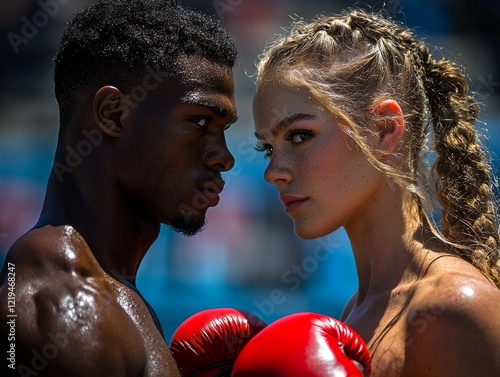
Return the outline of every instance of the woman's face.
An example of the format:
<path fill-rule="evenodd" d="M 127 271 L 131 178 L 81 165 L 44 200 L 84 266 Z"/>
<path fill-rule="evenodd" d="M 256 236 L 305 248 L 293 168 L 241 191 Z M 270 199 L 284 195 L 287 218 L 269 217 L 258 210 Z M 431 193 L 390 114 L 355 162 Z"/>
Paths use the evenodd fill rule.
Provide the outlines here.
<path fill-rule="evenodd" d="M 275 82 L 269 81 L 259 86 L 253 105 L 256 135 L 258 140 L 258 149 L 264 149 L 269 163 L 264 175 L 266 180 L 277 187 L 286 212 L 294 220 L 295 230 L 298 236 L 305 239 L 317 238 L 328 234 L 342 226 L 346 226 L 355 221 L 362 221 L 370 205 L 376 198 L 376 191 L 384 176 L 373 167 L 349 135 L 345 133 L 333 116 L 315 102 L 309 92 L 304 89 L 287 87 Z"/>

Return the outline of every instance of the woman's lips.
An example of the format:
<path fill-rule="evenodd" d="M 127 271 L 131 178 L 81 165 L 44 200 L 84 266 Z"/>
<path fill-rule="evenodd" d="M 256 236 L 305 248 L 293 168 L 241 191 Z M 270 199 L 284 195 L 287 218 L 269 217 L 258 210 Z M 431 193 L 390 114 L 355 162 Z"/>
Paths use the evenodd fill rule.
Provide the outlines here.
<path fill-rule="evenodd" d="M 298 210 L 308 199 L 307 197 L 292 195 L 286 194 L 282 194 L 284 195 L 280 195 L 280 199 L 283 204 L 284 204 L 286 213 L 290 214 Z"/>

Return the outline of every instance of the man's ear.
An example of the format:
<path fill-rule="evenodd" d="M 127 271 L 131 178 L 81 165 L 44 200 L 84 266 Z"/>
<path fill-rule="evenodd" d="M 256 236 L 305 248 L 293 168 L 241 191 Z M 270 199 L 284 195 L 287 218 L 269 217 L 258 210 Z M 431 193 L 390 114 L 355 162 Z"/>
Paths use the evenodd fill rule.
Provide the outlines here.
<path fill-rule="evenodd" d="M 401 108 L 397 102 L 391 99 L 387 99 L 378 103 L 373 110 L 379 135 L 379 139 L 377 151 L 381 156 L 385 156 L 389 155 L 395 151 L 402 140 L 405 128 L 405 122 Z"/>
<path fill-rule="evenodd" d="M 129 115 L 130 109 L 126 104 L 124 95 L 118 88 L 111 86 L 104 86 L 98 90 L 94 97 L 93 106 L 93 116 L 96 123 L 102 132 L 111 137 L 120 137 L 122 133 L 125 119 Z"/>

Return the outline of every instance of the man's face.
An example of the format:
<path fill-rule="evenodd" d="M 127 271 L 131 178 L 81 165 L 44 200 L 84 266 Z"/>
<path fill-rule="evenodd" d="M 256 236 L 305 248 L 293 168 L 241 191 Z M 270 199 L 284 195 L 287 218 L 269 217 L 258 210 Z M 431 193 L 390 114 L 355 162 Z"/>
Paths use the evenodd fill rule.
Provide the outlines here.
<path fill-rule="evenodd" d="M 180 60 L 181 70 L 181 77 L 176 79 L 158 76 L 159 85 L 153 89 L 141 92 L 146 94 L 141 102 L 131 110 L 125 130 L 127 141 L 120 154 L 123 158 L 120 164 L 122 171 L 117 173 L 120 178 L 120 184 L 127 197 L 143 217 L 166 224 L 188 235 L 193 235 L 204 227 L 207 208 L 217 205 L 224 184 L 221 178 L 221 172 L 230 170 L 234 164 L 234 159 L 227 147 L 224 132 L 236 119 L 236 107 L 234 99 L 234 81 L 230 69 L 212 63 L 205 59 L 196 57 L 184 57 Z M 147 82 L 149 88 L 154 88 L 154 81 L 148 78 Z"/>

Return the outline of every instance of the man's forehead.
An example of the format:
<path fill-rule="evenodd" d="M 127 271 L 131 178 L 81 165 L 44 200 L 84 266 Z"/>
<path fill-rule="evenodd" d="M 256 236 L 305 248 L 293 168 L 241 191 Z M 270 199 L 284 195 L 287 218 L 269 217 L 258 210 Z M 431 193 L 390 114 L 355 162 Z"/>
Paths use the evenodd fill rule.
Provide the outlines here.
<path fill-rule="evenodd" d="M 203 106 L 209 108 L 216 113 L 224 117 L 229 116 L 235 119 L 237 118 L 234 100 L 234 81 L 231 68 L 227 66 L 218 64 L 210 61 L 205 58 L 197 56 L 184 56 L 179 59 L 179 80 L 185 91 L 181 99 L 182 102 L 192 104 Z"/>
<path fill-rule="evenodd" d="M 217 91 L 233 93 L 234 89 L 234 81 L 231 68 L 227 66 L 215 63 L 205 58 L 198 56 L 189 56 L 181 55 L 178 60 L 178 79 L 181 84 L 195 88 L 200 88 Z"/>
<path fill-rule="evenodd" d="M 204 58 L 196 57 L 182 57 L 178 63 L 175 75 L 168 74 L 162 75 L 152 71 L 149 76 L 150 80 L 145 81 L 151 89 L 147 93 L 146 97 L 142 102 L 142 108 L 148 111 L 154 107 L 167 108 L 181 104 L 201 106 L 209 109 L 215 113 L 232 120 L 238 118 L 234 96 L 234 82 L 231 70 L 229 67 L 213 63 Z"/>

